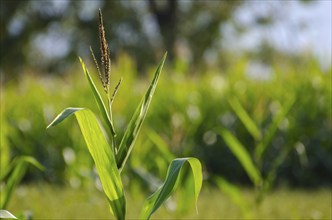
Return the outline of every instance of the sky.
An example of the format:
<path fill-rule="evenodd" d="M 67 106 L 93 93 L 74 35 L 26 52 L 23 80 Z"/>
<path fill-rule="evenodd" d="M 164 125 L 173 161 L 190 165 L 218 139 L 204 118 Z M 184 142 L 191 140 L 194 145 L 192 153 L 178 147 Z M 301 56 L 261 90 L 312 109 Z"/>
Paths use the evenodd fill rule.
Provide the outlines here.
<path fill-rule="evenodd" d="M 249 31 L 236 43 L 242 45 L 242 49 L 251 49 L 255 47 L 263 40 L 267 40 L 277 47 L 279 49 L 297 53 L 298 52 L 313 52 L 315 56 L 317 56 L 323 66 L 327 66 L 331 65 L 332 53 L 332 0 L 317 0 L 316 2 L 303 4 L 297 1 L 285 1 L 281 3 L 286 7 L 281 7 L 283 11 L 274 12 L 275 6 L 273 3 L 278 3 L 270 0 L 269 4 L 264 4 L 268 1 L 252 1 L 239 10 L 235 17 L 241 22 L 248 26 L 252 25 Z M 253 25 L 252 16 L 254 14 L 265 14 L 267 13 L 275 13 L 277 16 L 276 22 L 271 26 L 263 28 Z"/>

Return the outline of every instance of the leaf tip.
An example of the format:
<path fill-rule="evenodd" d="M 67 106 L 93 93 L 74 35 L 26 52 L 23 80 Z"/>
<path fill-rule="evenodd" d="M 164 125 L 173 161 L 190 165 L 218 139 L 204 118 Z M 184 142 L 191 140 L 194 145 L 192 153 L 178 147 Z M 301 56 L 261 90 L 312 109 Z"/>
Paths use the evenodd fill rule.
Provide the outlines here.
<path fill-rule="evenodd" d="M 50 129 L 48 128 L 53 127 L 54 123 L 54 120 L 49 124 L 47 125 L 46 129 Z"/>

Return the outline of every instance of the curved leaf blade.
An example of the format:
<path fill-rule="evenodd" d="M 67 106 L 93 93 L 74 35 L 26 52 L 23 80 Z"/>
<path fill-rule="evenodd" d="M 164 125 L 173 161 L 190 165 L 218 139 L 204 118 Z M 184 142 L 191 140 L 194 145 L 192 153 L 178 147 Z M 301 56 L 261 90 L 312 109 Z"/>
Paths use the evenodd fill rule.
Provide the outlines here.
<path fill-rule="evenodd" d="M 4 171 L 0 176 L 0 181 L 3 182 L 7 178 L 8 178 L 6 182 L 3 186 L 1 190 L 0 197 L 0 209 L 5 209 L 7 206 L 14 190 L 24 176 L 28 167 L 29 163 L 30 164 L 36 167 L 41 170 L 44 170 L 44 168 L 35 158 L 28 156 L 21 156 L 19 157 L 14 159 Z"/>
<path fill-rule="evenodd" d="M 228 196 L 234 204 L 240 207 L 241 211 L 246 219 L 251 219 L 250 210 L 251 207 L 249 203 L 243 195 L 243 194 L 238 187 L 229 182 L 225 179 L 221 177 L 217 176 L 213 177 L 214 181 L 220 190 Z"/>
<path fill-rule="evenodd" d="M 0 219 L 17 219 L 13 214 L 6 210 L 0 210 Z"/>
<path fill-rule="evenodd" d="M 161 71 L 167 55 L 166 52 L 160 63 L 156 71 L 153 79 L 146 93 L 133 115 L 128 125 L 123 137 L 119 146 L 118 152 L 116 156 L 117 160 L 117 164 L 121 172 L 129 156 L 139 132 L 144 120 L 150 104 L 156 88 Z"/>
<path fill-rule="evenodd" d="M 267 129 L 266 133 L 263 138 L 261 142 L 259 142 L 255 149 L 255 157 L 260 159 L 265 152 L 268 146 L 274 138 L 280 124 L 287 116 L 287 115 L 292 108 L 295 102 L 295 97 L 291 96 L 289 99 L 280 110 L 274 117 L 272 121 L 272 122 Z"/>
<path fill-rule="evenodd" d="M 125 200 L 122 182 L 117 166 L 116 161 L 114 155 L 105 138 L 94 114 L 89 109 L 85 109 L 75 113 L 78 122 L 82 132 L 84 138 L 90 152 L 95 162 L 96 166 L 104 191 L 108 198 L 113 213 L 117 219 L 125 219 Z"/>
<path fill-rule="evenodd" d="M 75 114 L 80 128 L 86 143 L 89 151 L 95 163 L 97 171 L 101 181 L 104 191 L 106 195 L 112 212 L 114 216 L 118 219 L 125 219 L 125 209 L 126 204 L 123 187 L 119 171 L 118 170 L 114 154 L 111 149 L 106 139 L 98 122 L 96 117 L 91 110 L 87 109 L 77 108 L 68 108 L 63 111 L 49 126 L 49 127 L 59 123 L 71 114 Z"/>
<path fill-rule="evenodd" d="M 249 153 L 245 148 L 237 139 L 234 135 L 225 129 L 220 129 L 219 132 L 229 148 L 239 161 L 249 177 L 256 187 L 262 183 L 262 178 L 260 173 L 256 166 L 254 164 L 252 159 L 251 158 Z"/>
<path fill-rule="evenodd" d="M 145 132 L 148 138 L 149 139 L 153 142 L 154 146 L 159 150 L 162 156 L 163 157 L 169 162 L 175 158 L 175 157 L 171 152 L 168 147 L 167 143 L 161 138 L 157 132 L 151 129 L 150 129 Z"/>
<path fill-rule="evenodd" d="M 163 185 L 153 194 L 145 201 L 142 211 L 141 215 L 141 219 L 150 219 L 151 215 L 167 200 L 175 189 L 176 189 L 180 174 L 184 164 L 187 162 L 189 163 L 193 175 L 194 185 L 193 183 L 194 189 L 194 194 L 196 205 L 196 211 L 197 209 L 197 202 L 198 198 L 202 185 L 202 170 L 201 165 L 198 159 L 194 158 L 178 158 L 173 160 L 169 167 L 167 174 L 166 179 Z"/>
<path fill-rule="evenodd" d="M 56 117 L 47 127 L 47 129 L 60 123 L 68 117 L 73 114 L 77 111 L 84 109 L 82 108 L 73 108 L 69 107 L 71 108 L 67 108 L 64 110 L 57 116 Z"/>
<path fill-rule="evenodd" d="M 230 98 L 228 101 L 230 105 L 234 111 L 248 131 L 256 141 L 261 139 L 261 133 L 258 127 L 251 117 L 249 115 L 240 102 L 237 98 L 233 97 L 234 98 Z"/>

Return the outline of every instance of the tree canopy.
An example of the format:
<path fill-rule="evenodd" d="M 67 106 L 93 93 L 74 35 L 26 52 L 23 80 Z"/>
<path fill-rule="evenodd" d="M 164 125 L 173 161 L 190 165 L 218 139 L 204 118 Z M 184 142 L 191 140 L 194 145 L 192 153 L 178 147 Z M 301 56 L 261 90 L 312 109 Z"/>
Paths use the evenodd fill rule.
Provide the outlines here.
<path fill-rule="evenodd" d="M 249 3 L 245 1 L 196 1 L 162 0 L 116 1 L 107 1 L 103 0 L 93 1 L 57 1 L 47 0 L 43 1 L 29 0 L 2 0 L 0 9 L 1 27 L 0 35 L 1 57 L 1 65 L 0 70 L 1 74 L 5 73 L 9 77 L 14 76 L 27 69 L 45 73 L 63 73 L 78 56 L 90 56 L 89 48 L 90 44 L 95 52 L 99 52 L 98 39 L 98 7 L 102 10 L 105 20 L 106 36 L 109 41 L 112 59 L 123 50 L 135 58 L 138 68 L 142 69 L 148 64 L 158 61 L 164 52 L 168 51 L 170 61 L 176 57 L 180 57 L 193 65 L 201 64 L 202 57 L 210 53 L 219 54 L 228 46 L 223 42 L 225 27 L 230 24 L 237 33 L 245 32 L 247 27 L 239 24 L 233 15 L 245 4 Z M 274 4 L 270 11 L 257 16 L 255 25 L 267 26 L 273 24 L 281 4 Z"/>
<path fill-rule="evenodd" d="M 106 34 L 109 40 L 112 57 L 123 50 L 135 57 L 140 68 L 154 59 L 165 51 L 169 51 L 171 60 L 178 52 L 181 44 L 187 45 L 191 52 L 193 61 L 199 60 L 202 53 L 206 50 L 214 46 L 215 42 L 221 35 L 220 26 L 230 18 L 234 10 L 240 5 L 242 1 L 234 1 L 230 2 L 222 1 L 207 2 L 201 1 L 185 1 L 171 0 L 159 1 L 155 0 L 141 1 L 48 1 L 20 0 L 11 1 L 3 0 L 1 4 L 1 62 L 2 70 L 8 74 L 14 74 L 24 67 L 37 67 L 41 70 L 49 72 L 60 70 L 79 55 L 87 55 L 90 44 L 97 52 L 98 44 L 98 12 L 98 8 L 102 9 L 105 19 Z"/>

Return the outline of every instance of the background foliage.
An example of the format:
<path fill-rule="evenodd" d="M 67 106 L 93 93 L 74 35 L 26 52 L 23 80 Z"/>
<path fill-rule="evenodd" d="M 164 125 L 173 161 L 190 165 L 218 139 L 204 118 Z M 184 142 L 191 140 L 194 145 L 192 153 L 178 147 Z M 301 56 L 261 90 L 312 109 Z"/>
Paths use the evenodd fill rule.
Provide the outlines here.
<path fill-rule="evenodd" d="M 205 180 L 203 185 L 208 201 L 218 186 L 241 210 L 245 217 L 252 208 L 245 203 L 246 187 L 253 186 L 252 177 L 229 143 L 220 131 L 225 130 L 244 146 L 241 152 L 248 152 L 244 160 L 252 162 L 253 169 L 257 169 L 263 180 L 276 178 L 275 186 L 309 187 L 331 187 L 332 160 L 331 77 L 331 62 L 324 66 L 310 50 L 301 51 L 281 50 L 271 43 L 272 38 L 284 37 L 289 44 L 301 42 L 306 24 L 289 19 L 286 8 L 295 4 L 313 6 L 317 1 L 176 1 L 165 0 L 127 1 L 71 1 L 1 0 L 0 5 L 0 39 L 1 127 L 0 131 L 1 177 L 11 167 L 16 158 L 32 156 L 46 169 L 42 172 L 32 166 L 24 166 L 23 183 L 48 183 L 62 186 L 67 184 L 75 188 L 95 186 L 100 187 L 94 166 L 75 120 L 67 120 L 56 129 L 46 130 L 46 126 L 65 107 L 86 107 L 98 114 L 77 57 L 82 56 L 94 78 L 98 78 L 89 50 L 89 46 L 98 51 L 98 24 L 97 13 L 99 6 L 103 12 L 107 37 L 110 41 L 112 68 L 112 88 L 122 76 L 123 81 L 113 106 L 118 142 L 145 90 L 158 62 L 167 49 L 169 56 L 141 133 L 124 172 L 123 183 L 132 192 L 143 190 L 154 192 L 167 172 L 167 165 L 176 157 L 192 156 L 199 158 L 203 166 Z M 265 30 L 266 36 L 253 35 L 262 40 L 251 50 L 241 49 L 239 38 L 252 29 Z M 278 37 L 270 34 L 280 21 L 288 21 L 291 29 L 284 28 Z M 269 134 L 266 151 L 259 158 L 255 150 Z M 276 119 L 293 99 L 293 104 L 277 126 L 271 129 Z M 255 189 L 259 191 L 261 187 L 258 180 Z M 238 16 L 244 16 L 244 24 Z M 252 13 L 253 17 L 249 19 L 248 14 Z M 168 206 L 172 208 L 172 200 Z"/>
<path fill-rule="evenodd" d="M 294 2 L 277 2 L 225 1 L 188 1 L 172 0 L 110 1 L 101 0 L 67 1 L 60 1 L 47 0 L 42 2 L 34 0 L 2 0 L 0 10 L 0 30 L 1 62 L 0 71 L 2 75 L 6 73 L 5 79 L 16 77 L 28 69 L 41 74 L 65 74 L 70 69 L 78 54 L 84 58 L 90 54 L 87 49 L 91 45 L 97 52 L 98 42 L 95 35 L 98 30 L 97 12 L 99 7 L 107 19 L 105 28 L 109 39 L 112 60 L 124 50 L 137 61 L 138 68 L 142 70 L 148 68 L 152 62 L 157 62 L 167 49 L 169 60 L 180 58 L 189 63 L 193 71 L 196 66 L 204 66 L 217 58 L 219 66 L 224 67 L 224 52 L 228 50 L 238 50 L 239 46 L 235 38 L 239 38 L 252 29 L 260 28 L 268 33 L 275 23 L 280 22 L 285 28 L 281 29 L 284 35 L 292 37 L 287 41 L 296 43 L 301 40 L 301 32 L 306 26 L 305 22 L 288 20 L 282 9 L 286 7 L 293 7 Z M 275 52 L 275 48 L 269 46 L 271 39 L 262 39 L 252 52 L 253 57 L 269 62 Z M 305 1 L 301 0 L 294 3 L 310 8 L 315 1 Z M 229 44 L 235 44 L 236 48 L 230 48 Z M 245 19 L 240 19 L 242 14 Z M 274 38 L 267 34 L 268 38 Z M 286 27 L 291 24 L 291 28 Z"/>
<path fill-rule="evenodd" d="M 180 65 L 166 66 L 165 73 L 160 79 L 160 83 L 145 122 L 143 131 L 138 140 L 140 146 L 135 149 L 131 158 L 134 168 L 143 165 L 139 161 L 151 161 L 144 169 L 159 172 L 161 176 L 165 175 L 165 165 L 175 156 L 195 156 L 201 159 L 208 174 L 219 175 L 238 183 L 249 183 L 248 178 L 243 169 L 221 138 L 216 132 L 215 128 L 227 128 L 242 142 L 249 152 L 254 152 L 254 141 L 229 104 L 230 99 L 236 97 L 259 127 L 263 134 L 275 115 L 292 95 L 295 99 L 295 103 L 279 127 L 262 159 L 263 174 L 271 165 L 270 161 L 285 148 L 290 150 L 284 162 L 278 170 L 278 182 L 294 185 L 309 186 L 327 185 L 331 184 L 327 174 L 331 172 L 331 144 L 330 140 L 331 122 L 329 115 L 331 98 L 329 80 L 332 73 L 322 71 L 315 59 L 308 57 L 303 58 L 303 65 L 294 65 L 291 61 L 283 60 L 283 66 L 275 65 L 267 75 L 267 79 L 253 77 L 248 74 L 249 62 L 245 57 L 238 57 L 230 68 L 224 71 L 211 68 L 203 74 L 192 76 L 184 75 L 181 68 L 187 68 Z M 93 163 L 87 153 L 76 124 L 71 120 L 61 125 L 67 129 L 57 129 L 45 130 L 46 126 L 60 109 L 66 106 L 85 107 L 98 111 L 92 104 L 94 99 L 88 91 L 88 85 L 82 81 L 83 73 L 75 70 L 65 78 L 51 77 L 37 77 L 32 74 L 25 74 L 19 82 L 7 83 L 3 90 L 2 102 L 6 108 L 1 108 L 2 122 L 2 163 L 6 163 L 16 155 L 31 155 L 47 168 L 43 174 L 32 169 L 25 178 L 29 180 L 43 178 L 49 181 L 61 182 L 68 181 L 79 184 L 84 183 L 85 178 L 92 175 L 90 171 Z M 116 130 L 122 132 L 140 98 L 148 81 L 138 76 L 135 62 L 123 54 L 113 66 L 112 73 L 114 77 L 125 77 L 114 106 Z M 120 133 L 118 138 L 124 135 Z"/>

